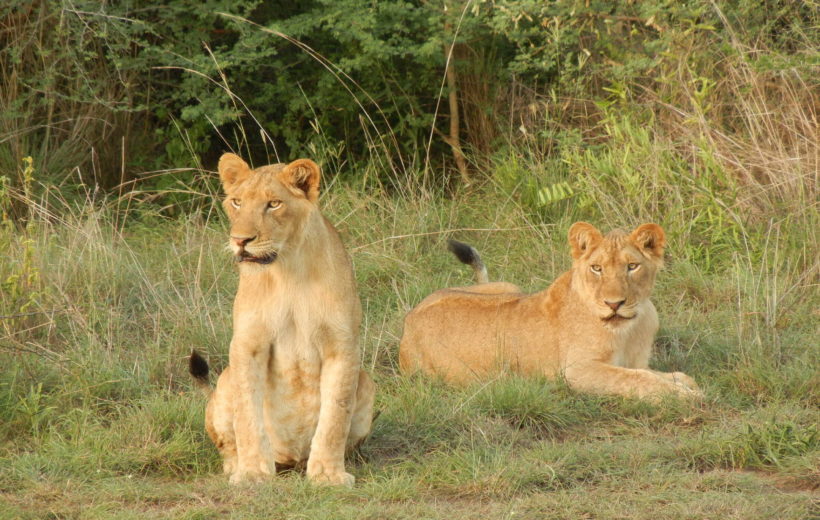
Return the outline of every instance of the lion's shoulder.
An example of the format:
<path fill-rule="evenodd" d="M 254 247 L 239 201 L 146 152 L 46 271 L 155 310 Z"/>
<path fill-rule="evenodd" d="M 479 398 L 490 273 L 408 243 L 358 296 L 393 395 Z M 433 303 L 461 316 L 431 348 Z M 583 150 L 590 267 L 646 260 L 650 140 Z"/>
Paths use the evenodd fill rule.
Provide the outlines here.
<path fill-rule="evenodd" d="M 567 271 L 558 277 L 544 292 L 542 307 L 548 319 L 558 319 L 560 315 L 567 305 L 570 298 L 572 275 L 572 271 Z"/>

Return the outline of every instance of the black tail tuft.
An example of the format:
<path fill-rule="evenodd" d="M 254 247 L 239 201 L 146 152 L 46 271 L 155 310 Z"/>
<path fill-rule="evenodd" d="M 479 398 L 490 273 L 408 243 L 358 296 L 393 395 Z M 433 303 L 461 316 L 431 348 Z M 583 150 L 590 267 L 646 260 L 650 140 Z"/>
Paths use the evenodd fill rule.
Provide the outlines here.
<path fill-rule="evenodd" d="M 192 377 L 199 381 L 208 384 L 209 367 L 207 361 L 195 350 L 193 350 L 189 359 L 189 372 Z"/>
<path fill-rule="evenodd" d="M 482 284 L 488 282 L 488 276 L 486 268 L 483 263 L 477 250 L 468 244 L 457 241 L 453 239 L 448 239 L 448 249 L 463 263 L 469 265 L 473 268 L 476 282 Z"/>
<path fill-rule="evenodd" d="M 448 239 L 448 249 L 463 263 L 469 265 L 473 265 L 478 261 L 480 261 L 476 250 L 468 244 L 457 241 L 453 239 Z"/>

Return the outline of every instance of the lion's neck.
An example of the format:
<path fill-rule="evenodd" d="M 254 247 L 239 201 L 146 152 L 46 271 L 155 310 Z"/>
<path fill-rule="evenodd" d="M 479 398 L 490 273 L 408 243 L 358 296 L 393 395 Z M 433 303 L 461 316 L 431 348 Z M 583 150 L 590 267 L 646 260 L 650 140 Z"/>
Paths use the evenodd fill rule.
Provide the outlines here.
<path fill-rule="evenodd" d="M 334 238 L 334 233 L 318 212 L 310 216 L 302 229 L 298 232 L 299 238 L 290 242 L 276 261 L 266 266 L 248 265 L 240 265 L 240 269 L 245 269 L 241 276 L 239 290 L 247 289 L 256 290 L 260 286 L 273 289 L 278 286 L 283 286 L 283 281 L 287 280 L 288 284 L 308 282 L 321 279 L 327 276 L 327 272 L 334 269 L 333 257 L 332 253 L 334 249 L 330 243 Z"/>

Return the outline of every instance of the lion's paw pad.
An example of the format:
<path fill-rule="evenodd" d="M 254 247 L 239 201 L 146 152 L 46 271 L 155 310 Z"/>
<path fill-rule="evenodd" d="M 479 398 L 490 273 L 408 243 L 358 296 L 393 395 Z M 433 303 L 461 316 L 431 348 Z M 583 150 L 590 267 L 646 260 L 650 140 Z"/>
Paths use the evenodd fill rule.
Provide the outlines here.
<path fill-rule="evenodd" d="M 342 471 L 341 472 L 329 473 L 324 472 L 308 476 L 313 483 L 325 485 L 331 485 L 351 487 L 355 484 L 355 477 L 349 473 Z"/>
<path fill-rule="evenodd" d="M 239 471 L 232 473 L 229 479 L 230 483 L 235 485 L 248 483 L 249 484 L 258 483 L 263 481 L 267 479 L 270 475 L 263 472 L 240 472 Z"/>

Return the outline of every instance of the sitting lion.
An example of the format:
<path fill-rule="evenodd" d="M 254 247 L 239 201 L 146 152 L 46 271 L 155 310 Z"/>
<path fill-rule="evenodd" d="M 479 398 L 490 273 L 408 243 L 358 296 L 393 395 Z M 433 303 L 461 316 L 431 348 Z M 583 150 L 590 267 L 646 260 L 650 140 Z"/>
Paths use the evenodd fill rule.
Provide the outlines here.
<path fill-rule="evenodd" d="M 229 366 L 221 373 L 206 410 L 206 430 L 223 457 L 224 469 L 233 483 L 258 480 L 276 471 L 276 467 L 292 467 L 306 463 L 306 472 L 311 481 L 352 486 L 355 478 L 344 470 L 344 453 L 361 442 L 370 431 L 375 384 L 361 368 L 358 341 L 361 313 L 351 263 L 336 230 L 320 213 L 317 203 L 321 170 L 312 160 L 303 159 L 287 164 L 270 165 L 251 170 L 243 160 L 231 153 L 221 156 L 218 169 L 226 196 L 223 204 L 231 222 L 230 245 L 239 267 L 239 284 L 233 310 L 234 329 L 229 354 Z M 190 359 L 190 373 L 207 388 L 208 364 L 195 352 Z"/>
<path fill-rule="evenodd" d="M 439 290 L 427 297 L 407 315 L 400 347 L 400 367 L 404 373 L 422 372 L 458 384 L 486 378 L 507 371 L 529 376 L 542 375 L 550 377 L 563 374 L 570 387 L 587 392 L 653 398 L 666 393 L 694 396 L 702 395 L 693 379 L 681 372 L 663 373 L 647 368 L 653 340 L 659 324 L 656 311 L 649 299 L 657 271 L 662 267 L 665 233 L 657 224 L 642 224 L 630 234 L 615 230 L 605 236 L 589 223 L 577 222 L 569 229 L 569 239 L 573 260 L 572 268 L 545 290 L 531 295 L 523 294 L 517 286 L 507 283 L 486 283 L 486 271 L 474 248 L 451 240 L 450 246 L 461 261 L 474 267 L 480 285 Z"/>

